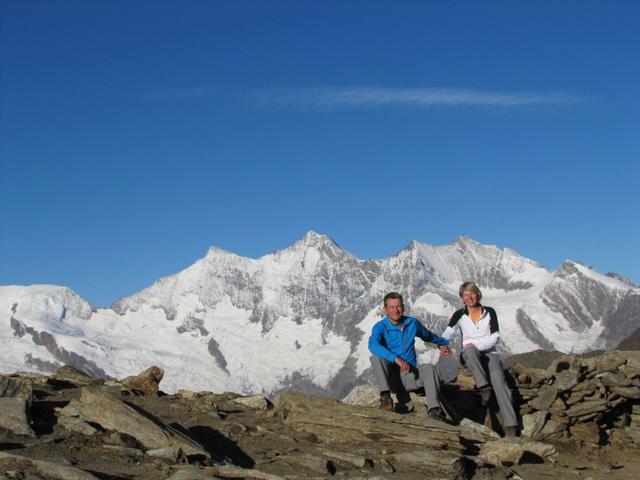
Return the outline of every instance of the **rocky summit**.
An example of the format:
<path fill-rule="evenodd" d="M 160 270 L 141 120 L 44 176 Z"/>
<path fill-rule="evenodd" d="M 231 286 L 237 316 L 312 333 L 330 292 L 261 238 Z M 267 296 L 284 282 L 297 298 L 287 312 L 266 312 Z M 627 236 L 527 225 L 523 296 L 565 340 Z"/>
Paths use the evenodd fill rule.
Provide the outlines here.
<path fill-rule="evenodd" d="M 557 355 L 543 367 L 516 361 L 506 370 L 521 421 L 520 437 L 504 437 L 494 401 L 483 408 L 468 371 L 464 370 L 443 387 L 443 403 L 449 420 L 445 423 L 427 417 L 419 391 L 403 411 L 389 412 L 376 408 L 377 392 L 366 386 L 357 387 L 343 401 L 285 390 L 271 400 L 262 396 L 183 390 L 168 395 L 159 387 L 165 372 L 156 366 L 126 379 L 98 379 L 65 365 L 50 376 L 28 373 L 0 375 L 0 479 L 114 479 L 299 479 L 318 478 L 403 479 L 436 478 L 459 479 L 476 478 L 485 479 L 600 478 L 629 480 L 636 477 L 640 462 L 640 353 L 613 351 L 598 355 L 584 356 Z"/>

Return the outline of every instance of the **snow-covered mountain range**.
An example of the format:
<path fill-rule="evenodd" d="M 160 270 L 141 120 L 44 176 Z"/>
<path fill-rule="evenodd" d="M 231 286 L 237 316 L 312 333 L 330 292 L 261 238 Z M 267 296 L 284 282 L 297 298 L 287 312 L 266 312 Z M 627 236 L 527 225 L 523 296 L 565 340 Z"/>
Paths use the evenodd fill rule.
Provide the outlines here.
<path fill-rule="evenodd" d="M 484 291 L 483 303 L 495 307 L 499 314 L 503 353 L 522 353 L 540 348 L 572 352 L 610 348 L 640 328 L 640 289 L 618 275 L 603 275 L 583 265 L 568 260 L 553 272 L 509 249 L 483 245 L 463 236 L 451 245 L 434 246 L 414 241 L 392 258 L 360 261 L 327 237 L 311 231 L 290 247 L 254 260 L 212 247 L 204 257 L 179 273 L 161 279 L 133 296 L 122 298 L 108 308 L 95 308 L 68 288 L 50 285 L 0 286 L 0 371 L 28 370 L 49 373 L 64 362 L 94 375 L 120 378 L 137 373 L 154 364 L 165 368 L 164 391 L 180 389 L 271 393 L 292 386 L 309 391 L 323 391 L 339 396 L 367 377 L 369 365 L 367 342 L 372 325 L 381 317 L 381 300 L 385 293 L 396 290 L 404 294 L 407 313 L 417 317 L 436 333 L 442 333 L 452 312 L 461 305 L 456 291 L 462 281 L 475 280 Z M 420 346 L 421 360 L 433 359 L 435 350 Z"/>

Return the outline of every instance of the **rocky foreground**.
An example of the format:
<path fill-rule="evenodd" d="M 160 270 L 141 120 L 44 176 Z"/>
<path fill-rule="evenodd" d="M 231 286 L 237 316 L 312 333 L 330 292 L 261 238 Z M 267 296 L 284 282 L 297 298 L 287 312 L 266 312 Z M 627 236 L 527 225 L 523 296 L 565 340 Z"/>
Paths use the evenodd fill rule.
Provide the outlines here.
<path fill-rule="evenodd" d="M 427 419 L 420 397 L 414 396 L 407 412 L 389 413 L 373 407 L 378 395 L 368 387 L 357 387 L 344 401 L 287 392 L 270 401 L 264 397 L 184 391 L 168 396 L 158 389 L 164 372 L 156 367 L 121 381 L 103 381 L 64 366 L 51 376 L 20 373 L 0 376 L 0 479 L 174 479 L 245 478 L 249 479 L 346 478 L 414 479 L 423 478 L 546 478 L 552 475 L 575 478 L 633 479 L 640 467 L 640 353 L 615 351 L 593 357 L 560 356 L 544 368 L 532 368 L 517 362 L 508 369 L 522 422 L 521 438 L 500 438 L 499 416 L 490 402 L 488 410 L 481 406 L 468 373 L 462 370 L 455 382 L 444 387 L 451 425 Z"/>

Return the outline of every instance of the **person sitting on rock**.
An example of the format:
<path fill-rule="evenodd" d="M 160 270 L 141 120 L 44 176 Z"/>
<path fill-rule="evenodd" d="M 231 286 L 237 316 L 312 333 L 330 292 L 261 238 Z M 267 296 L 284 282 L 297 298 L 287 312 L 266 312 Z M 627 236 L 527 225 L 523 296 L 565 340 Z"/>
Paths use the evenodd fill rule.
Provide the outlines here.
<path fill-rule="evenodd" d="M 409 398 L 409 392 L 424 388 L 425 392 L 427 412 L 429 417 L 441 421 L 445 421 L 445 417 L 440 407 L 440 379 L 434 365 L 428 364 L 418 366 L 415 348 L 415 337 L 436 344 L 442 355 L 449 355 L 448 341 L 425 328 L 416 318 L 404 316 L 403 295 L 392 291 L 385 296 L 383 302 L 385 317 L 374 325 L 368 344 L 370 352 L 373 354 L 370 359 L 380 396 L 380 408 L 389 411 L 395 411 L 391 391 L 397 394 L 398 403 L 405 405 Z"/>
<path fill-rule="evenodd" d="M 513 406 L 511 392 L 507 384 L 501 359 L 496 349 L 497 344 L 500 337 L 497 314 L 493 308 L 481 304 L 482 294 L 478 286 L 472 282 L 465 282 L 459 288 L 459 295 L 465 306 L 454 312 L 447 327 L 442 334 L 443 338 L 449 340 L 454 332 L 454 327 L 459 326 L 462 334 L 462 344 L 461 363 L 469 368 L 475 380 L 476 386 L 480 394 L 483 407 L 489 403 L 492 389 L 495 394 L 503 422 L 504 431 L 507 436 L 516 436 L 518 422 Z M 488 365 L 488 377 L 484 366 Z"/>

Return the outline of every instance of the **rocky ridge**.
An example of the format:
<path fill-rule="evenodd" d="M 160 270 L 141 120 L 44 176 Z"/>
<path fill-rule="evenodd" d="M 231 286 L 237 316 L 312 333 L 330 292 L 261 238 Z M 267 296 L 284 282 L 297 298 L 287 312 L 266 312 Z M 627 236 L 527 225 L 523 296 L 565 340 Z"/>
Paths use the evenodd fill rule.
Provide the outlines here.
<path fill-rule="evenodd" d="M 416 479 L 428 475 L 443 478 L 546 478 L 550 475 L 631 480 L 640 466 L 636 453 L 640 444 L 640 353 L 611 351 L 594 357 L 559 356 L 545 369 L 516 363 L 507 370 L 523 425 L 521 438 L 500 438 L 499 414 L 491 401 L 487 410 L 481 406 L 468 371 L 462 370 L 454 381 L 443 385 L 443 401 L 452 423 L 448 424 L 428 419 L 419 396 L 414 396 L 407 412 L 389 413 L 373 407 L 377 394 L 366 387 L 357 387 L 344 401 L 292 392 L 283 392 L 271 401 L 260 395 L 217 394 L 184 390 L 168 396 L 158 388 L 164 372 L 155 366 L 127 380 L 98 380 L 69 367 L 62 367 L 52 376 L 25 373 L 0 376 L 0 473 L 0 479 L 161 479 L 240 478 L 254 479 L 343 478 Z"/>

